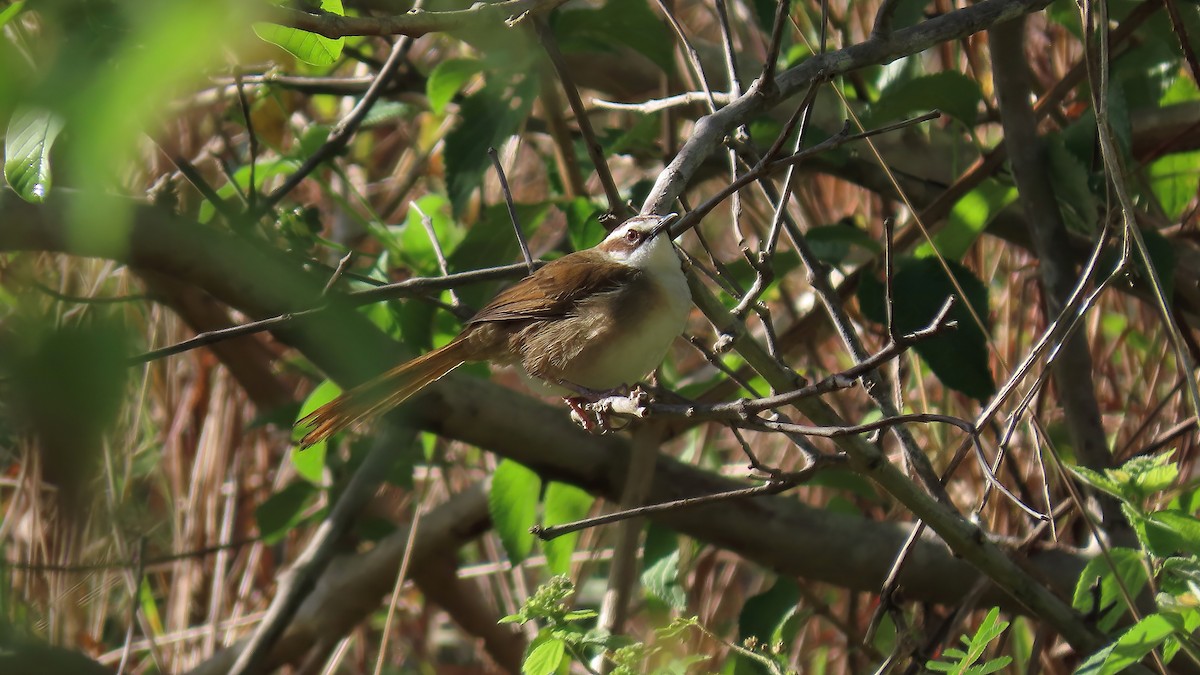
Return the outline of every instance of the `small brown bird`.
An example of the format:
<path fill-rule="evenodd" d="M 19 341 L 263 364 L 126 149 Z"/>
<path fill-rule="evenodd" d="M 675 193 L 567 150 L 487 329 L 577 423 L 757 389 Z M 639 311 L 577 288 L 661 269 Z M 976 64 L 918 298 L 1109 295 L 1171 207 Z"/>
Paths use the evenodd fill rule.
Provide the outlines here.
<path fill-rule="evenodd" d="M 297 426 L 307 430 L 300 445 L 309 446 L 359 421 L 391 409 L 465 362 L 486 361 L 497 365 L 520 364 L 529 375 L 577 393 L 584 390 L 602 392 L 635 382 L 661 363 L 672 341 L 683 331 L 691 303 L 685 276 L 669 236 L 662 236 L 677 215 L 661 216 L 637 216 L 620 225 L 595 247 L 567 255 L 549 263 L 500 293 L 468 322 L 460 334 L 447 345 L 406 362 L 345 393 L 298 421 Z"/>

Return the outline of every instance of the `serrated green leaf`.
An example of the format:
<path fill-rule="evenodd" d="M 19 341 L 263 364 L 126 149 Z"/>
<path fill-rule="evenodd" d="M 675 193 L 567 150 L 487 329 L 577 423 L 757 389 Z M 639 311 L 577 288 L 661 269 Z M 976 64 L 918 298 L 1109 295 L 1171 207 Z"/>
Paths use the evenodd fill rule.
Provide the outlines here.
<path fill-rule="evenodd" d="M 530 645 L 528 652 L 522 665 L 522 675 L 551 675 L 556 672 L 565 654 L 565 643 L 558 639 L 547 636 L 539 636 Z"/>
<path fill-rule="evenodd" d="M 317 493 L 317 489 L 309 483 L 298 481 L 288 485 L 278 492 L 272 495 L 255 509 L 255 518 L 261 535 L 265 544 L 271 545 L 281 540 L 291 529 L 304 520 L 304 513 L 311 500 Z"/>
<path fill-rule="evenodd" d="M 535 472 L 516 462 L 506 459 L 501 462 L 492 476 L 491 487 L 488 497 L 489 511 L 496 531 L 512 564 L 516 565 L 525 559 L 532 549 L 534 538 L 529 529 L 536 523 L 538 501 L 541 489 L 541 480 Z"/>
<path fill-rule="evenodd" d="M 1176 511 L 1163 510 L 1149 514 L 1148 518 L 1158 526 L 1151 537 L 1156 543 L 1155 550 L 1164 557 L 1178 551 L 1193 555 L 1200 555 L 1200 521 L 1189 514 Z"/>
<path fill-rule="evenodd" d="M 989 366 L 986 335 L 979 327 L 961 299 L 956 297 L 956 302 L 948 317 L 958 322 L 958 329 L 915 344 L 915 350 L 945 386 L 984 401 L 996 390 Z M 938 261 L 931 258 L 901 260 L 894 278 L 894 329 L 903 334 L 927 327 L 949 295 L 958 295 Z M 978 316 L 986 322 L 988 315 L 988 289 L 968 268 L 948 259 L 947 264 L 966 293 Z M 884 285 L 877 279 L 869 275 L 863 279 L 857 292 L 860 305 L 868 318 L 878 323 L 885 322 Z"/>
<path fill-rule="evenodd" d="M 1098 202 L 1091 190 L 1091 175 L 1074 154 L 1069 151 L 1060 136 L 1051 136 L 1046 139 L 1046 159 L 1049 166 L 1050 175 L 1054 176 L 1053 187 L 1065 224 L 1073 231 L 1089 233 L 1094 232 L 1097 220 Z"/>
<path fill-rule="evenodd" d="M 341 55 L 345 40 L 341 38 L 332 39 L 308 31 L 266 22 L 257 22 L 252 25 L 252 29 L 259 38 L 282 48 L 304 62 L 319 66 L 333 65 Z M 322 10 L 340 16 L 344 14 L 341 0 L 321 0 L 320 6 Z"/>
<path fill-rule="evenodd" d="M 683 589 L 678 580 L 679 572 L 679 550 L 675 549 L 671 554 L 657 560 L 644 571 L 641 578 L 642 584 L 649 593 L 674 609 L 681 610 L 686 607 L 686 599 Z"/>
<path fill-rule="evenodd" d="M 455 213 L 462 213 L 472 194 L 480 185 L 484 172 L 491 168 L 491 161 L 488 155 L 489 148 L 499 148 L 508 138 L 517 133 L 527 117 L 537 92 L 537 78 L 535 74 L 518 75 L 515 80 L 503 78 L 495 74 L 489 74 L 488 81 L 483 88 L 463 100 L 460 109 L 460 123 L 445 138 L 445 156 L 448 191 Z"/>
<path fill-rule="evenodd" d="M 476 75 L 484 71 L 484 64 L 476 59 L 464 58 L 446 60 L 439 63 L 430 74 L 426 84 L 426 91 L 431 111 L 439 115 L 443 114 L 446 106 L 461 89 Z"/>
<path fill-rule="evenodd" d="M 1146 570 L 1141 552 L 1133 549 L 1116 547 L 1109 551 L 1116 572 L 1102 556 L 1088 561 L 1076 584 L 1071 605 L 1082 614 L 1096 617 L 1098 627 L 1102 630 L 1111 629 L 1126 612 L 1121 587 L 1122 583 L 1135 597 L 1147 582 Z"/>
<path fill-rule="evenodd" d="M 1087 467 L 1071 465 L 1067 468 L 1080 479 L 1092 487 L 1099 490 L 1121 499 L 1129 499 L 1130 497 L 1123 488 L 1121 484 L 1109 475 L 1102 474 Z"/>
<path fill-rule="evenodd" d="M 52 176 L 50 161 L 50 151 L 63 126 L 63 119 L 53 112 L 38 108 L 18 108 L 11 117 L 6 134 L 4 171 L 6 179 L 15 192 L 24 200 L 33 203 L 43 203 L 51 188 Z"/>
<path fill-rule="evenodd" d="M 551 482 L 547 487 L 544 499 L 544 507 L 543 524 L 548 525 L 556 525 L 576 521 L 586 517 L 594 501 L 593 497 L 585 491 L 577 487 L 563 483 Z M 575 550 L 579 534 L 575 532 L 544 542 L 542 546 L 547 559 L 547 566 L 552 574 L 569 574 L 571 566 L 571 558 Z"/>
<path fill-rule="evenodd" d="M 871 107 L 867 117 L 869 127 L 902 118 L 912 114 L 937 109 L 969 126 L 976 123 L 978 107 L 983 98 L 978 82 L 956 71 L 946 71 L 900 81 L 886 88 Z"/>
<path fill-rule="evenodd" d="M 1173 629 L 1169 621 L 1159 614 L 1152 614 L 1144 618 L 1126 631 L 1115 641 L 1089 658 L 1075 671 L 1076 675 L 1114 675 L 1137 663 L 1171 634 Z"/>

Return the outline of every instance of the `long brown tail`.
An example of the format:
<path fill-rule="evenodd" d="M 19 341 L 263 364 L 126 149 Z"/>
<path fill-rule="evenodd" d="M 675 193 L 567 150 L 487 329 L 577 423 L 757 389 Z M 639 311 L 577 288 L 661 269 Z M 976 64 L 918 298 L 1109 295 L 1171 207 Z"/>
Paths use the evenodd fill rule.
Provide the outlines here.
<path fill-rule="evenodd" d="M 467 360 L 466 342 L 460 338 L 440 348 L 401 364 L 377 377 L 347 391 L 332 401 L 320 407 L 297 422 L 296 427 L 308 430 L 300 442 L 301 447 L 310 446 L 356 423 L 399 405 L 428 385 L 444 376 Z"/>

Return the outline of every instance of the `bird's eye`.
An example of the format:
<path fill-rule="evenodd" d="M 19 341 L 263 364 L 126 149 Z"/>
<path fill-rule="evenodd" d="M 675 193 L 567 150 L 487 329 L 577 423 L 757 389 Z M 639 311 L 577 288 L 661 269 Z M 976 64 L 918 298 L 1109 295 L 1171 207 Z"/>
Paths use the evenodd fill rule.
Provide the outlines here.
<path fill-rule="evenodd" d="M 636 244 L 640 242 L 643 236 L 641 232 L 635 229 L 631 229 L 626 232 L 625 238 L 628 242 L 632 244 Z"/>

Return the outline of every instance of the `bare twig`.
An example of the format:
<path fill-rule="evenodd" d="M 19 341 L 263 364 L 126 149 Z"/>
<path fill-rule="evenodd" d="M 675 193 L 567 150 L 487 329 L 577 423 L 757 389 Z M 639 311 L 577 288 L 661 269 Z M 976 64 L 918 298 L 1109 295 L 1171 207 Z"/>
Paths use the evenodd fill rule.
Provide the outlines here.
<path fill-rule="evenodd" d="M 529 273 L 532 274 L 535 270 L 535 264 L 517 214 L 512 195 L 500 160 L 495 148 L 489 148 L 488 153 L 495 167 L 510 218 L 511 223 Z"/>

